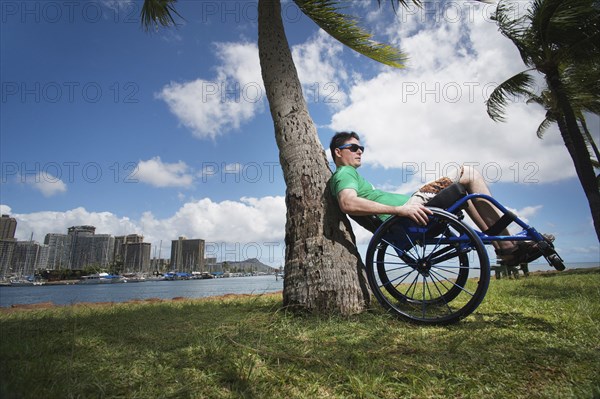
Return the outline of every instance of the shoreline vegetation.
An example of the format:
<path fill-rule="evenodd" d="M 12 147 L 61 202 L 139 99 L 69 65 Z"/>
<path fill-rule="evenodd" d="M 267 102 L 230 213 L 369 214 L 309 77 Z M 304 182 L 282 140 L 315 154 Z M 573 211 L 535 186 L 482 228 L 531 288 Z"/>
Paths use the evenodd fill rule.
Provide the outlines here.
<path fill-rule="evenodd" d="M 195 298 L 180 297 L 166 298 L 157 298 L 135 299 L 124 301 L 83 302 L 64 304 L 56 304 L 50 301 L 36 303 L 16 304 L 12 304 L 9 306 L 0 307 L 0 313 L 22 310 L 49 309 L 55 307 L 82 306 L 93 306 L 97 305 L 102 306 L 124 304 L 134 304 L 179 301 L 187 301 L 219 300 L 224 298 L 256 296 L 256 294 L 226 294 L 214 296 Z M 591 272 L 594 270 L 600 270 L 600 263 L 597 267 L 587 268 L 580 268 L 568 269 L 562 272 L 554 270 L 535 271 L 529 272 L 529 276 L 548 276 L 562 273 L 575 274 Z M 77 284 L 80 280 L 62 280 L 48 283 L 45 285 L 70 285 Z M 282 291 L 277 291 L 266 294 L 258 294 L 261 295 L 282 295 Z M 503 277 L 506 278 L 513 278 L 511 277 Z"/>
<path fill-rule="evenodd" d="M 125 305 L 132 305 L 179 302 L 185 301 L 190 302 L 215 301 L 222 301 L 230 299 L 234 299 L 253 298 L 263 296 L 268 296 L 281 297 L 283 291 L 276 291 L 263 294 L 232 294 L 232 293 L 207 297 L 193 298 L 181 297 L 181 296 L 170 298 L 159 298 L 133 299 L 125 301 L 116 302 L 112 301 L 98 302 L 83 302 L 64 304 L 56 304 L 50 301 L 44 302 L 24 304 L 14 304 L 4 307 L 0 307 L 0 313 L 10 313 L 19 311 L 38 310 L 67 307 L 99 307 Z"/>
<path fill-rule="evenodd" d="M 485 300 L 475 313 L 457 324 L 445 327 L 411 325 L 390 316 L 376 303 L 366 312 L 352 317 L 299 315 L 282 308 L 281 292 L 258 295 L 247 294 L 200 298 L 149 299 L 129 302 L 62 305 L 46 304 L 24 305 L 0 309 L 0 398 L 127 397 L 150 398 L 487 398 L 600 398 L 600 267 L 554 272 L 534 272 L 528 278 L 492 280 Z"/>

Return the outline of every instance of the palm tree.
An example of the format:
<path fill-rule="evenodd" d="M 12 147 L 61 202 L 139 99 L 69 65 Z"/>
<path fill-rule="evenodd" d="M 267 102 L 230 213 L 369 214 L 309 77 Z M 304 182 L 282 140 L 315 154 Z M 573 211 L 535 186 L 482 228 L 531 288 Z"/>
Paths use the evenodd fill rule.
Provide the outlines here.
<path fill-rule="evenodd" d="M 546 88 L 539 95 L 532 93 L 528 94 L 527 104 L 537 104 L 543 107 L 546 111 L 545 119 L 538 125 L 537 134 L 538 138 L 542 139 L 546 131 L 553 123 L 557 123 L 560 112 L 557 105 L 548 89 Z M 600 152 L 588 128 L 582 107 L 573 104 L 574 111 L 578 122 L 581 128 L 584 139 L 589 148 L 590 152 L 595 156 L 590 160 L 595 168 L 600 168 Z M 600 174 L 597 177 L 600 185 Z M 569 84 L 567 88 L 571 88 Z"/>
<path fill-rule="evenodd" d="M 600 65 L 593 65 L 589 60 L 586 62 L 577 62 L 577 68 L 572 67 L 564 69 L 562 75 L 563 82 L 585 141 L 588 146 L 590 151 L 594 156 L 591 160 L 594 168 L 600 168 L 600 152 L 588 128 L 585 117 L 585 113 L 600 114 L 600 97 L 594 93 L 600 93 Z M 542 106 L 546 111 L 546 117 L 540 124 L 537 130 L 537 136 L 541 139 L 546 131 L 553 123 L 557 123 L 560 112 L 555 98 L 546 86 L 539 95 L 532 92 L 528 93 L 527 105 L 533 103 Z M 600 173 L 597 177 L 598 182 L 600 185 Z"/>
<path fill-rule="evenodd" d="M 286 201 L 287 213 L 285 237 L 286 251 L 285 258 L 284 305 L 321 313 L 337 313 L 345 315 L 362 312 L 370 302 L 370 292 L 365 278 L 363 264 L 356 248 L 354 235 L 348 219 L 342 214 L 327 187 L 331 173 L 325 152 L 318 138 L 316 128 L 308 112 L 283 25 L 280 0 L 258 0 L 258 45 L 262 76 L 273 121 L 280 160 L 286 185 Z M 355 18 L 340 12 L 341 2 L 334 0 L 294 0 L 298 7 L 322 29 L 348 47 L 378 62 L 397 68 L 402 67 L 406 57 L 401 51 L 393 47 L 373 41 L 369 33 L 360 28 Z M 175 16 L 180 17 L 174 6 L 177 0 L 145 0 L 142 12 L 142 22 L 145 28 L 176 25 Z M 421 0 L 390 0 L 391 7 L 407 6 L 409 1 L 419 7 Z"/>
<path fill-rule="evenodd" d="M 280 0 L 258 0 L 258 44 L 262 75 L 273 121 L 286 188 L 286 202 L 287 212 L 285 242 L 286 246 L 284 292 L 284 306 L 295 307 L 318 313 L 354 314 L 363 311 L 370 302 L 370 295 L 363 269 L 363 264 L 355 245 L 355 240 L 349 221 L 340 211 L 326 186 L 331 175 L 324 149 L 318 139 L 316 128 L 308 112 L 283 25 Z M 344 44 L 366 56 L 393 67 L 401 67 L 405 56 L 397 49 L 371 40 L 371 35 L 359 27 L 355 19 L 338 11 L 338 2 L 333 0 L 294 0 L 300 9 L 323 29 Z M 174 16 L 179 16 L 174 7 L 176 0 L 145 0 L 142 12 L 142 22 L 145 28 L 176 25 Z M 394 0 L 399 4 L 406 5 L 405 0 Z M 410 0 L 418 5 L 419 0 Z"/>
<path fill-rule="evenodd" d="M 494 17 L 501 33 L 514 43 L 528 69 L 509 78 L 494 90 L 487 101 L 488 114 L 493 120 L 502 121 L 509 96 L 523 96 L 547 109 L 546 117 L 538 130 L 538 136 L 552 123 L 557 123 L 564 142 L 573 161 L 577 175 L 588 200 L 597 236 L 600 241 L 600 190 L 587 144 L 591 141 L 581 132 L 578 120 L 585 127 L 584 112 L 600 114 L 600 85 L 598 80 L 600 69 L 600 8 L 596 0 L 534 0 L 529 11 L 521 17 L 516 17 L 514 5 L 505 1 L 499 4 Z M 539 94 L 534 93 L 534 71 L 541 73 L 547 89 Z"/>

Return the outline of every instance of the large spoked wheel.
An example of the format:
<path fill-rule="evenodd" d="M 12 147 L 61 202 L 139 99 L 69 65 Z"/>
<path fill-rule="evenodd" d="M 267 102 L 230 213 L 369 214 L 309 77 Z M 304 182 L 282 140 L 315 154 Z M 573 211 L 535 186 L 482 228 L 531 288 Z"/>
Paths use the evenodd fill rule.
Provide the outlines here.
<path fill-rule="evenodd" d="M 424 324 L 450 324 L 458 321 L 472 313 L 479 305 L 485 296 L 489 283 L 490 276 L 489 261 L 484 245 L 475 232 L 455 215 L 437 208 L 430 208 L 433 212 L 428 226 L 419 226 L 407 218 L 394 217 L 385 222 L 374 235 L 368 247 L 366 258 L 367 274 L 370 286 L 377 300 L 387 309 L 401 318 L 412 322 Z"/>

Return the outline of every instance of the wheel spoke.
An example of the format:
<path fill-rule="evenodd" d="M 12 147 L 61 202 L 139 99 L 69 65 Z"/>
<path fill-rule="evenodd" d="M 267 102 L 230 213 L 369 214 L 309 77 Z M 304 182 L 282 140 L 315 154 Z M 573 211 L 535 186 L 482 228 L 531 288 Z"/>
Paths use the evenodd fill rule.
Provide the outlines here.
<path fill-rule="evenodd" d="M 426 278 L 423 274 L 422 293 L 422 317 L 425 318 L 426 316 L 426 308 L 427 310 L 426 303 L 427 305 L 425 294 L 428 289 L 427 285 L 426 284 Z"/>
<path fill-rule="evenodd" d="M 385 283 L 381 285 L 380 286 L 380 287 L 393 286 L 394 288 L 398 288 L 399 284 L 400 286 L 408 276 L 414 272 L 411 270 L 403 275 L 395 278 L 396 279 L 390 280 L 389 280 Z M 399 279 L 402 279 L 396 284 L 394 284 L 395 281 Z"/>
<path fill-rule="evenodd" d="M 410 263 L 415 263 L 416 261 L 415 257 L 410 254 L 406 251 L 399 248 L 393 243 L 386 240 L 382 240 L 383 242 L 396 251 L 396 254 L 390 252 L 389 255 L 404 260 L 403 258 L 408 258 L 412 262 L 409 262 L 405 260 L 405 262 Z M 397 254 L 399 253 L 403 254 L 401 255 Z M 412 249 L 412 247 L 408 249 Z"/>
<path fill-rule="evenodd" d="M 443 303 L 450 313 L 452 311 L 447 301 L 445 299 L 440 289 L 434 279 L 432 275 L 430 275 L 431 280 L 432 284 L 436 289 L 438 294 L 439 294 L 439 298 L 441 298 Z M 434 296 L 431 292 L 431 291 L 428 285 L 428 291 L 431 298 L 435 297 Z M 440 281 L 439 283 L 446 289 L 445 291 L 446 293 L 447 289 L 444 284 Z"/>
<path fill-rule="evenodd" d="M 467 290 L 462 286 L 455 283 L 450 280 L 446 280 L 449 282 L 455 287 L 456 287 L 465 293 L 471 296 L 474 296 L 475 294 Z"/>
<path fill-rule="evenodd" d="M 432 280 L 432 282 L 436 287 L 438 289 L 438 293 L 442 296 L 442 292 L 439 292 L 439 288 L 435 282 L 434 277 L 438 282 L 444 289 L 444 292 L 446 292 L 450 289 L 444 284 L 444 281 L 446 281 L 453 285 L 452 281 L 441 275 L 432 271 L 430 271 L 430 276 Z"/>
<path fill-rule="evenodd" d="M 489 281 L 489 265 L 485 249 L 476 233 L 463 222 L 453 215 L 432 208 L 434 213 L 429 225 L 424 228 L 416 225 L 407 219 L 395 218 L 386 223 L 375 235 L 368 249 L 366 258 L 367 274 L 372 291 L 378 301 L 389 310 L 405 320 L 421 323 L 436 324 L 447 324 L 458 321 L 475 310 L 484 297 Z"/>
<path fill-rule="evenodd" d="M 409 298 L 413 298 L 415 294 L 417 285 L 418 285 L 418 281 L 420 274 L 419 276 L 418 272 L 416 276 L 410 285 L 405 293 L 405 296 L 408 296 Z M 412 288 L 412 295 L 409 296 L 408 293 Z"/>

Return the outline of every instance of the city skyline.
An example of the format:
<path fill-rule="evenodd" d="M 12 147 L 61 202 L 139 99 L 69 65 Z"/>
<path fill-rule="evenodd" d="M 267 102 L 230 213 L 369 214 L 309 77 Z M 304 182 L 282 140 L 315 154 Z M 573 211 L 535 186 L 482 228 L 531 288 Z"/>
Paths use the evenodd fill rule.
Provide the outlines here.
<path fill-rule="evenodd" d="M 178 12 L 184 17 L 175 28 L 145 33 L 140 27 L 141 2 L 96 0 L 83 3 L 31 1 L 3 2 L 0 41 L 2 68 L 0 111 L 0 212 L 19 218 L 16 237 L 25 241 L 33 235 L 39 242 L 46 233 L 88 224 L 111 236 L 138 234 L 163 254 L 171 252 L 171 241 L 179 236 L 211 238 L 205 247 L 206 257 L 242 259 L 255 258 L 276 267 L 284 264 L 286 211 L 284 182 L 261 75 L 257 43 L 256 1 L 177 2 Z M 495 86 L 525 68 L 515 46 L 500 34 L 491 16 L 494 4 L 431 1 L 419 9 L 400 7 L 392 13 L 388 3 L 349 2 L 347 12 L 360 16 L 360 24 L 375 35 L 375 39 L 398 46 L 410 56 L 405 69 L 388 68 L 356 54 L 316 27 L 291 1 L 282 3 L 285 29 L 309 110 L 324 149 L 336 130 L 358 131 L 366 148 L 360 173 L 380 190 L 409 194 L 426 182 L 464 163 L 479 169 L 497 199 L 541 232 L 556 235 L 555 245 L 566 263 L 600 261 L 600 247 L 594 231 L 589 207 L 558 129 L 553 125 L 540 140 L 535 131 L 545 116 L 543 108 L 516 100 L 507 107 L 507 123 L 494 123 L 486 114 L 485 101 Z M 355 226 L 358 248 L 363 257 L 371 234 Z M 587 123 L 597 143 L 600 139 L 600 118 L 588 115 Z M 517 12 L 525 12 L 528 4 L 524 2 Z"/>
<path fill-rule="evenodd" d="M 33 275 L 36 270 L 81 270 L 92 266 L 104 270 L 119 267 L 123 273 L 147 273 L 158 272 L 158 265 L 169 264 L 169 269 L 184 272 L 204 272 L 206 263 L 203 239 L 188 239 L 181 237 L 173 241 L 174 245 L 170 258 L 151 258 L 151 243 L 145 242 L 143 236 L 136 234 L 113 236 L 109 234 L 97 234 L 95 226 L 88 225 L 72 226 L 68 228 L 67 233 L 46 233 L 43 244 L 31 238 L 27 241 L 19 241 L 14 236 L 19 221 L 4 213 L 0 222 L 0 278 L 6 278 L 11 275 Z M 211 258 L 212 263 L 216 263 L 216 258 Z"/>

